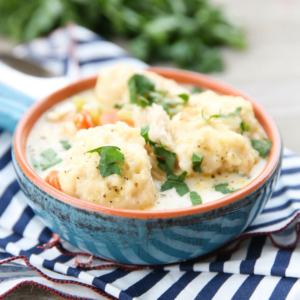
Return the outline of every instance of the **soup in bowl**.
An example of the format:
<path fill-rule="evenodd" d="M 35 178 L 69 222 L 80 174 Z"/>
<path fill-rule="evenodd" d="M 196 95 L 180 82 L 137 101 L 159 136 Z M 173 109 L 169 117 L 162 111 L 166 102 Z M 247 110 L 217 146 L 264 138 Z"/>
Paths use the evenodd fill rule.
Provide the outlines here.
<path fill-rule="evenodd" d="M 16 130 L 13 154 L 14 164 L 22 187 L 28 197 L 29 204 L 37 214 L 43 218 L 50 229 L 77 247 L 100 257 L 125 263 L 142 264 L 163 264 L 183 261 L 205 254 L 225 244 L 242 232 L 262 209 L 271 195 L 280 170 L 281 154 L 281 142 L 277 128 L 270 116 L 256 103 L 235 90 L 200 74 L 178 70 L 154 68 L 144 71 L 137 71 L 127 66 L 117 65 L 100 73 L 99 78 L 86 79 L 71 85 L 34 104 L 23 117 Z M 202 89 L 192 90 L 196 86 Z"/>

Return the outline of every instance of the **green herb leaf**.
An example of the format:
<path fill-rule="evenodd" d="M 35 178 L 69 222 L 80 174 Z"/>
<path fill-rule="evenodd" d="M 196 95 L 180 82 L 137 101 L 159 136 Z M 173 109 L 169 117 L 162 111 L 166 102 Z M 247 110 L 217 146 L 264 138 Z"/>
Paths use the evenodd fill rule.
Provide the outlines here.
<path fill-rule="evenodd" d="M 203 111 L 202 109 L 202 116 L 205 121 L 208 121 L 212 119 L 213 118 L 227 118 L 231 116 L 236 116 L 241 112 L 242 108 L 240 107 L 238 107 L 234 112 L 227 114 L 221 114 L 221 110 L 220 113 L 217 115 L 213 115 L 208 118 L 205 117 Z"/>
<path fill-rule="evenodd" d="M 174 114 L 173 110 L 176 106 L 180 104 L 164 96 L 168 93 L 165 91 L 155 91 L 155 87 L 154 83 L 150 81 L 147 77 L 143 76 L 144 75 L 134 74 L 128 81 L 128 87 L 130 94 L 130 99 L 131 103 L 135 104 L 144 108 L 147 106 L 151 106 L 154 103 L 161 105 L 168 114 L 172 116 Z M 181 97 L 185 103 L 188 99 L 188 95 L 182 94 L 178 96 Z"/>
<path fill-rule="evenodd" d="M 151 104 L 149 105 L 152 105 L 152 103 L 156 103 L 157 105 L 161 105 L 166 112 L 171 116 L 172 116 L 177 113 L 176 106 L 180 104 L 181 103 L 178 103 L 169 98 L 165 97 L 165 93 L 162 91 L 159 92 L 157 91 L 153 92 L 150 92 L 148 98 Z"/>
<path fill-rule="evenodd" d="M 187 103 L 189 99 L 189 95 L 187 94 L 179 94 L 178 97 L 179 97 L 183 100 L 185 104 Z"/>
<path fill-rule="evenodd" d="M 40 164 L 42 168 L 43 171 L 61 162 L 63 160 L 59 158 L 58 159 L 56 153 L 53 149 L 49 148 L 41 153 L 42 159 L 40 162 Z"/>
<path fill-rule="evenodd" d="M 190 198 L 193 205 L 197 205 L 202 204 L 202 201 L 201 197 L 197 192 L 193 191 L 191 192 L 190 193 Z"/>
<path fill-rule="evenodd" d="M 40 164 L 39 161 L 32 156 L 31 159 L 32 164 L 35 171 L 36 172 L 38 172 Z"/>
<path fill-rule="evenodd" d="M 165 160 L 158 157 L 157 158 L 158 163 L 157 165 L 158 167 L 167 173 L 166 162 Z"/>
<path fill-rule="evenodd" d="M 145 143 L 147 144 L 149 140 L 149 138 L 148 133 L 150 129 L 150 125 L 147 125 L 141 128 L 141 136 L 145 139 Z"/>
<path fill-rule="evenodd" d="M 163 185 L 162 184 L 161 190 L 162 192 L 173 188 L 174 187 L 179 195 L 182 196 L 189 192 L 189 188 L 188 187 L 184 181 L 187 174 L 187 172 L 184 172 L 180 175 L 178 175 L 172 174 L 167 177 L 167 179 Z"/>
<path fill-rule="evenodd" d="M 139 99 L 136 104 L 138 105 L 136 106 L 140 106 L 144 108 L 147 106 L 150 106 L 152 103 L 144 97 L 143 96 L 139 96 Z"/>
<path fill-rule="evenodd" d="M 259 152 L 259 154 L 262 158 L 266 158 L 267 157 L 270 150 L 272 146 L 272 141 L 270 141 L 265 138 L 263 139 L 265 140 L 259 140 L 253 139 L 251 140 L 252 146 L 253 148 Z"/>
<path fill-rule="evenodd" d="M 129 90 L 131 103 L 137 104 L 140 101 L 139 96 L 143 96 L 144 97 L 152 91 L 154 91 L 154 87 L 155 87 L 154 83 L 144 76 L 143 75 L 135 74 L 128 81 L 128 88 Z"/>
<path fill-rule="evenodd" d="M 105 177 L 109 176 L 113 174 L 117 174 L 121 176 L 123 176 L 121 170 L 121 165 L 117 162 L 124 164 L 124 154 L 120 152 L 121 149 L 115 146 L 103 146 L 86 152 L 88 153 L 92 153 L 97 152 L 101 158 L 100 159 L 98 167 L 100 172 L 103 177 Z"/>
<path fill-rule="evenodd" d="M 224 183 L 216 185 L 215 186 L 215 191 L 222 192 L 220 193 L 226 194 L 233 193 L 239 190 L 240 189 L 230 190 L 228 187 L 228 183 Z"/>
<path fill-rule="evenodd" d="M 121 109 L 123 106 L 123 104 L 116 104 L 115 103 L 114 108 L 119 109 Z"/>
<path fill-rule="evenodd" d="M 153 152 L 155 155 L 163 157 L 165 159 L 157 158 L 158 162 L 158 167 L 165 171 L 167 173 L 167 177 L 168 176 L 172 174 L 174 170 L 175 160 L 176 153 L 172 152 L 166 148 L 165 147 L 160 140 L 160 146 L 157 145 L 152 142 L 152 145 L 150 144 L 152 146 Z"/>
<path fill-rule="evenodd" d="M 200 154 L 193 152 L 193 155 L 191 160 L 192 160 L 193 165 L 193 169 L 194 171 L 199 173 L 203 173 L 203 172 L 200 167 L 201 164 L 203 159 L 203 156 Z"/>
<path fill-rule="evenodd" d="M 65 150 L 69 150 L 71 147 L 71 146 L 67 140 L 61 140 L 60 142 Z"/>
<path fill-rule="evenodd" d="M 249 131 L 250 129 L 250 125 L 248 125 L 244 122 L 242 121 L 240 125 L 241 132 L 242 136 L 245 131 Z"/>

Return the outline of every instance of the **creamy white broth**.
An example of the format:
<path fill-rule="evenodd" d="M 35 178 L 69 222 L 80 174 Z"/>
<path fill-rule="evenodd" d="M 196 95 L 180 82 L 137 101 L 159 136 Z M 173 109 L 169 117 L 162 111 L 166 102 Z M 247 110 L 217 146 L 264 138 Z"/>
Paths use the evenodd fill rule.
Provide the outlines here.
<path fill-rule="evenodd" d="M 227 183 L 230 190 L 235 190 L 243 188 L 256 178 L 263 170 L 267 163 L 267 159 L 264 159 L 255 154 L 255 162 L 252 154 L 247 155 L 243 153 L 245 160 L 239 160 L 243 168 L 238 168 L 239 172 L 226 172 L 226 170 L 231 170 L 236 168 L 227 169 L 221 168 L 224 172 L 219 172 L 220 168 L 217 164 L 224 159 L 228 163 L 235 164 L 233 151 L 254 151 L 249 143 L 250 139 L 262 139 L 266 136 L 263 130 L 253 115 L 252 119 L 245 119 L 245 114 L 251 115 L 249 104 L 245 105 L 242 102 L 243 108 L 240 119 L 234 117 L 226 119 L 214 119 L 208 127 L 216 129 L 213 133 L 218 132 L 223 133 L 225 127 L 231 128 L 228 137 L 231 141 L 226 138 L 223 144 L 207 144 L 208 139 L 204 138 L 203 131 L 199 141 L 198 131 L 192 132 L 197 134 L 190 138 L 189 131 L 197 127 L 202 128 L 203 124 L 195 122 L 194 111 L 197 111 L 198 99 L 190 96 L 189 104 L 185 108 L 181 104 L 181 108 L 178 112 L 178 116 L 182 109 L 181 117 L 176 119 L 177 115 L 171 119 L 170 123 L 173 127 L 168 128 L 164 122 L 167 122 L 166 115 L 161 120 L 162 108 L 158 109 L 156 104 L 148 107 L 144 110 L 130 103 L 129 111 L 127 104 L 129 100 L 125 90 L 121 97 L 116 86 L 110 87 L 109 83 L 98 86 L 98 95 L 97 88 L 82 92 L 75 96 L 84 99 L 85 104 L 93 106 L 94 105 L 100 107 L 102 113 L 108 110 L 112 110 L 116 104 L 125 104 L 125 109 L 122 116 L 133 113 L 132 117 L 136 130 L 148 124 L 152 125 L 150 120 L 144 120 L 144 114 L 150 108 L 152 109 L 152 118 L 154 109 L 158 113 L 154 115 L 159 117 L 151 121 L 156 126 L 149 138 L 157 138 L 155 141 L 158 146 L 161 138 L 164 138 L 164 143 L 172 152 L 176 152 L 176 161 L 174 173 L 178 175 L 187 170 L 188 175 L 184 181 L 187 185 L 190 192 L 195 191 L 201 198 L 203 203 L 207 203 L 224 197 L 225 195 L 215 190 L 216 185 Z M 72 158 L 78 143 L 75 136 L 78 131 L 74 122 L 75 118 L 81 109 L 74 103 L 74 96 L 55 105 L 41 116 L 33 127 L 28 137 L 27 142 L 26 153 L 28 161 L 38 175 L 45 180 L 51 171 L 56 171 L 60 174 L 68 173 L 70 169 L 63 165 L 68 161 L 68 156 Z M 149 154 L 153 151 L 148 145 L 145 149 L 149 150 L 145 152 L 143 140 L 139 142 L 142 150 L 145 154 L 145 159 L 150 161 L 152 165 L 152 172 L 151 165 L 142 169 L 149 171 L 153 188 L 152 196 L 156 193 L 154 200 L 148 201 L 146 205 L 132 208 L 134 209 L 151 210 L 163 210 L 187 207 L 193 206 L 189 192 L 181 197 L 174 188 L 161 192 L 160 189 L 166 180 L 166 173 L 157 167 L 157 162 L 154 154 Z M 191 170 L 191 159 L 193 152 L 199 153 L 201 145 L 201 150 L 206 148 L 209 154 L 203 154 L 204 166 L 202 163 L 204 173 L 200 174 Z M 52 149 L 60 162 L 44 170 L 43 171 L 40 163 L 43 158 L 41 154 L 48 149 Z M 164 79 L 148 76 L 164 89 L 171 91 L 176 91 L 172 95 L 177 95 L 188 90 L 182 91 L 180 86 L 173 82 L 164 82 Z M 96 139 L 94 135 L 92 140 L 97 142 L 93 148 L 88 148 L 81 152 L 83 154 L 94 148 L 105 145 L 112 146 L 117 145 L 112 142 L 114 129 L 109 131 L 105 144 L 99 144 L 99 137 L 101 140 L 103 132 Z M 246 144 L 242 144 L 241 149 L 249 149 L 247 150 L 232 150 L 236 145 L 232 140 L 231 130 L 239 141 L 249 140 Z M 224 113 L 231 115 L 240 104 L 234 104 L 235 101 L 240 101 L 242 100 L 228 99 L 229 106 L 233 104 L 237 106 L 230 106 L 226 113 L 226 106 Z M 92 187 L 102 184 L 107 179 L 94 173 L 95 175 L 93 180 L 99 180 L 93 182 Z M 246 120 L 246 125 L 251 123 L 250 130 L 244 133 L 240 131 L 240 124 L 241 120 Z M 209 99 L 215 95 L 207 93 L 200 100 L 204 103 L 210 103 L 216 101 Z M 213 115 L 219 112 L 220 109 L 213 111 L 213 108 L 205 107 L 205 116 Z M 98 199 L 105 195 L 105 191 L 101 188 L 98 193 L 93 187 L 92 190 Z M 79 159 L 70 161 L 78 166 L 78 162 L 86 163 L 86 156 L 83 156 Z M 64 148 L 62 141 L 67 142 L 71 147 L 74 145 L 70 152 Z M 132 157 L 124 155 L 127 159 L 133 163 L 136 161 L 136 153 Z M 89 200 L 77 195 L 74 196 L 86 201 L 97 203 L 94 197 Z M 133 128 L 126 127 L 120 136 L 125 136 Z M 139 197 L 136 201 L 140 201 L 146 191 L 140 188 Z M 132 106 L 138 108 L 139 118 L 135 119 L 136 110 L 132 113 Z M 140 174 L 134 182 L 137 187 L 142 180 Z M 120 185 L 113 188 L 117 190 L 123 187 L 123 194 L 126 185 Z M 80 131 L 81 136 L 85 137 L 89 130 L 85 131 Z M 172 121 L 181 122 L 179 126 L 174 127 Z M 139 139 L 141 140 L 140 131 L 135 132 Z M 232 156 L 230 161 L 226 160 L 227 154 Z M 109 128 L 104 126 L 96 128 L 103 130 Z M 124 84 L 120 84 L 119 89 L 124 90 Z M 114 208 L 112 201 L 106 205 Z M 70 195 L 75 192 L 67 192 L 62 188 L 63 191 Z M 95 171 L 96 164 L 89 171 Z M 114 196 L 109 196 L 109 200 L 114 200 Z M 107 96 L 109 95 L 114 99 L 110 105 L 111 98 Z M 159 126 L 166 126 L 161 131 Z M 87 166 L 84 164 L 82 168 L 86 170 Z M 99 89 L 102 93 L 100 93 L 103 98 L 99 97 Z M 131 143 L 126 141 L 127 148 Z M 123 75 L 118 79 L 123 81 Z M 121 201 L 124 201 L 125 196 L 122 196 Z M 208 167 L 216 171 L 209 171 Z M 77 194 L 77 180 L 75 184 Z M 175 139 L 170 142 L 170 137 Z M 181 135 L 175 135 L 181 131 Z M 129 149 L 135 149 L 133 145 Z M 74 178 L 80 180 L 80 176 Z M 89 180 L 88 185 L 90 185 L 90 178 L 88 175 Z M 129 197 L 126 191 L 127 201 Z M 100 198 L 98 205 L 102 203 Z M 200 112 L 200 122 L 202 117 Z M 61 187 L 62 181 L 59 180 Z M 97 121 L 99 121 L 99 113 Z M 73 168 L 71 172 L 75 172 Z M 168 141 L 171 144 L 167 145 Z M 174 146 L 178 147 L 175 150 Z M 212 105 L 219 105 L 217 103 Z M 87 175 L 83 175 L 83 178 Z"/>
<path fill-rule="evenodd" d="M 49 172 L 53 170 L 60 170 L 61 166 L 67 152 L 67 150 L 63 148 L 61 141 L 67 141 L 72 146 L 75 140 L 76 128 L 72 120 L 64 120 L 57 122 L 51 122 L 47 120 L 47 116 L 49 113 L 47 110 L 38 120 L 33 127 L 28 137 L 27 142 L 26 153 L 27 159 L 30 164 L 41 178 L 45 179 Z M 53 149 L 57 153 L 57 157 L 62 159 L 62 162 L 59 163 L 43 171 L 41 168 L 34 167 L 33 160 L 32 158 L 39 160 L 41 153 L 49 148 Z M 87 90 L 77 95 L 85 99 L 86 103 L 93 103 L 97 101 L 94 95 L 94 90 Z M 72 103 L 73 96 L 55 105 L 51 108 L 50 112 L 55 108 L 59 108 L 63 105 Z"/>
<path fill-rule="evenodd" d="M 262 172 L 265 167 L 267 163 L 267 159 L 260 159 L 258 163 L 254 166 L 252 170 L 248 176 L 235 173 L 224 173 L 220 175 L 201 175 L 197 176 L 197 178 L 187 178 L 185 181 L 191 191 L 196 191 L 200 195 L 202 199 L 202 203 L 207 203 L 221 198 L 225 196 L 221 193 L 216 191 L 215 190 L 214 186 L 220 184 L 225 183 L 229 183 L 228 188 L 232 190 L 243 188 L 256 178 Z M 164 192 L 160 192 L 160 196 L 153 206 L 148 208 L 148 210 L 163 210 L 187 207 L 193 206 L 188 193 L 181 197 L 177 194 L 176 190 L 174 188 Z M 160 183 L 157 183 L 158 188 Z"/>
<path fill-rule="evenodd" d="M 74 142 L 75 136 L 75 131 L 73 135 L 71 130 L 67 130 L 70 126 L 71 121 L 49 122 L 45 116 L 50 112 L 45 112 L 36 123 L 30 133 L 27 142 L 27 158 L 30 164 L 41 178 L 45 179 L 48 173 L 53 170 L 61 170 L 63 161 L 45 170 L 37 169 L 33 166 L 32 157 L 38 160 L 42 152 L 50 148 L 56 152 L 58 158 L 64 159 L 67 152 L 62 146 L 61 141 L 68 141 L 71 146 Z M 225 197 L 222 193 L 215 191 L 214 186 L 223 183 L 228 183 L 230 189 L 239 189 L 245 186 L 255 179 L 263 170 L 267 164 L 267 160 L 260 158 L 259 162 L 254 166 L 251 172 L 248 176 L 237 173 L 226 173 L 213 175 L 206 175 L 200 174 L 195 178 L 187 178 L 185 181 L 191 191 L 195 191 L 201 196 L 203 204 Z M 180 198 L 174 187 L 173 189 L 159 193 L 159 198 L 153 206 L 147 208 L 147 210 L 163 210 L 187 207 L 193 206 L 188 193 Z M 93 90 L 89 90 L 79 94 L 89 103 L 96 102 Z M 72 102 L 72 98 L 63 101 L 52 108 L 59 107 L 63 104 Z M 155 182 L 159 191 L 162 182 Z"/>

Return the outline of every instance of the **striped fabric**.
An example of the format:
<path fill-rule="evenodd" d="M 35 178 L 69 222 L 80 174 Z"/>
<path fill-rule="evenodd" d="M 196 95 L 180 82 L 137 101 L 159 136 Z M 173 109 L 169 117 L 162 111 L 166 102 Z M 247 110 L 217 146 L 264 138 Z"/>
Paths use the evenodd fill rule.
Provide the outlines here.
<path fill-rule="evenodd" d="M 103 299 L 103 296 L 113 299 L 152 299 L 168 300 L 175 299 L 222 299 L 235 299 L 239 300 L 250 299 L 300 299 L 300 246 L 297 246 L 300 215 L 300 158 L 285 149 L 282 173 L 273 196 L 263 211 L 240 237 L 216 252 L 196 260 L 172 265 L 155 267 L 137 267 L 122 265 L 90 257 L 66 242 L 61 241 L 46 228 L 42 220 L 32 212 L 16 180 L 10 154 L 12 137 L 9 133 L 0 131 L 0 296 L 5 296 L 18 287 L 28 284 L 39 286 L 63 297 L 74 299 Z M 108 64 L 125 58 L 138 66 L 138 61 L 131 58 L 122 50 L 114 56 L 109 49 L 119 49 L 116 46 L 101 39 L 83 28 L 72 26 L 72 32 L 82 32 L 71 42 L 81 49 L 75 51 L 80 57 L 81 75 L 91 75 L 94 64 L 98 72 L 101 63 Z M 53 35 L 67 35 L 68 27 L 54 32 L 51 36 L 20 47 L 16 51 L 32 57 L 46 65 L 52 63 L 63 74 L 68 74 L 73 67 L 70 61 L 67 65 L 66 60 L 71 60 L 62 49 L 66 49 L 65 40 L 56 40 Z M 50 47 L 63 44 L 61 50 L 56 52 Z M 90 44 L 87 36 L 91 38 Z M 85 265 L 87 261 L 92 262 Z"/>

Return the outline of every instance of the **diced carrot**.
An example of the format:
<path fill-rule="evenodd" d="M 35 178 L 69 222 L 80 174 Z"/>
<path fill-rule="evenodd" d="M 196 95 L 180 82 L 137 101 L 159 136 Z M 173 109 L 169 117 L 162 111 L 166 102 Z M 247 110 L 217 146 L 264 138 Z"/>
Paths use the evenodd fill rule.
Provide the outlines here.
<path fill-rule="evenodd" d="M 77 130 L 86 129 L 90 128 L 95 126 L 92 120 L 92 118 L 90 114 L 86 111 L 85 110 L 81 110 L 76 116 L 74 122 L 77 128 Z"/>
<path fill-rule="evenodd" d="M 52 170 L 47 176 L 45 180 L 48 183 L 55 188 L 61 191 L 61 189 L 58 176 L 59 171 L 55 170 Z"/>
<path fill-rule="evenodd" d="M 134 127 L 134 123 L 131 121 L 123 119 L 120 118 L 118 114 L 119 110 L 120 109 L 114 109 L 116 110 L 107 111 L 101 114 L 100 118 L 99 119 L 99 126 L 105 125 L 108 124 L 115 124 L 119 121 L 127 123 L 128 126 Z"/>
<path fill-rule="evenodd" d="M 134 127 L 134 122 L 128 120 L 120 119 L 121 122 L 125 122 L 128 126 L 133 127 Z"/>
<path fill-rule="evenodd" d="M 99 121 L 99 125 L 114 124 L 121 120 L 120 119 L 118 115 L 119 109 L 114 109 L 114 110 L 103 112 L 100 116 Z"/>

